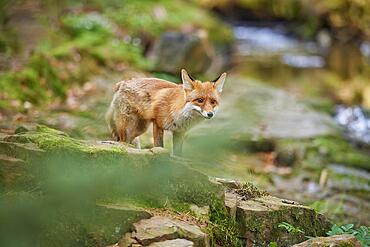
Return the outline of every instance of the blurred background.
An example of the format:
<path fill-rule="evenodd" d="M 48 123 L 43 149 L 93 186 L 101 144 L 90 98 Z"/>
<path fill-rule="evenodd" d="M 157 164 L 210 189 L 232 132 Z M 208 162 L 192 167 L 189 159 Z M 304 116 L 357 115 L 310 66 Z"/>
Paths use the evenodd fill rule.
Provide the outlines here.
<path fill-rule="evenodd" d="M 339 224 L 369 225 L 370 215 L 370 2 L 366 0 L 125 0 L 58 1 L 49 0 L 0 0 L 0 135 L 13 134 L 18 127 L 31 128 L 36 124 L 44 124 L 64 131 L 75 138 L 89 140 L 106 140 L 110 138 L 103 116 L 112 97 L 113 85 L 120 80 L 136 77 L 157 77 L 180 83 L 180 68 L 186 68 L 191 75 L 202 80 L 212 80 L 225 70 L 228 74 L 219 116 L 202 124 L 190 132 L 185 147 L 185 156 L 196 160 L 194 168 L 210 176 L 249 181 L 275 195 L 307 204 Z M 145 148 L 151 145 L 150 135 L 143 139 Z M 167 137 L 167 148 L 171 145 Z"/>

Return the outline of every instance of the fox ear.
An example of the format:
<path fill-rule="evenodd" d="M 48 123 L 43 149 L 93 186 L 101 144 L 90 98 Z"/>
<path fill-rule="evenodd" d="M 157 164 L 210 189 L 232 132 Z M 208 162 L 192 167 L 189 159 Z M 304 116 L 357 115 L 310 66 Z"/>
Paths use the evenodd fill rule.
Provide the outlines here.
<path fill-rule="evenodd" d="M 184 90 L 193 90 L 193 83 L 194 79 L 189 75 L 185 69 L 182 69 L 181 72 L 181 77 L 183 85 Z"/>
<path fill-rule="evenodd" d="M 226 77 L 226 75 L 228 74 L 224 73 L 221 75 L 216 79 L 211 82 L 213 82 L 215 87 L 219 94 L 220 92 L 221 94 L 223 87 Z"/>

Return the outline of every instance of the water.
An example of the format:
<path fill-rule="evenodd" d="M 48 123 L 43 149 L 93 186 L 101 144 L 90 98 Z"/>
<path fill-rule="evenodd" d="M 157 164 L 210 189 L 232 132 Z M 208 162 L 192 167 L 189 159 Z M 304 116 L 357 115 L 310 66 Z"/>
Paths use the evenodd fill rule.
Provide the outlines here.
<path fill-rule="evenodd" d="M 273 53 L 278 53 L 295 49 L 299 49 L 300 45 L 296 40 L 287 36 L 282 29 L 277 28 L 265 27 L 241 26 L 236 26 L 234 29 L 234 33 L 236 38 L 238 42 L 238 52 L 243 55 L 269 55 Z"/>
<path fill-rule="evenodd" d="M 343 127 L 344 133 L 352 142 L 370 147 L 370 117 L 363 108 L 357 105 L 370 100 L 365 98 L 370 96 L 364 92 L 370 83 L 368 79 L 370 75 L 370 42 L 366 41 L 343 44 L 333 42 L 328 32 L 323 30 L 318 33 L 316 40 L 302 40 L 290 34 L 285 26 L 271 23 L 261 24 L 245 23 L 234 27 L 234 31 L 236 42 L 235 55 L 238 59 L 239 71 L 250 77 L 254 77 L 267 83 L 271 83 L 303 98 L 322 98 L 326 100 L 345 103 L 348 107 L 340 105 L 336 109 L 334 119 L 339 126 Z"/>
<path fill-rule="evenodd" d="M 238 55 L 245 56 L 269 57 L 274 56 L 278 56 L 280 61 L 281 62 L 292 67 L 303 68 L 322 68 L 325 64 L 324 59 L 320 56 L 321 48 L 314 42 L 304 42 L 294 37 L 288 35 L 286 30 L 282 26 L 270 27 L 264 27 L 239 25 L 234 27 L 234 32 L 237 43 L 236 47 Z"/>
<path fill-rule="evenodd" d="M 268 58 L 292 68 L 329 68 L 342 75 L 348 76 L 352 76 L 364 70 L 364 67 L 368 68 L 370 64 L 370 41 L 363 41 L 358 44 L 355 42 L 345 44 L 334 42 L 331 37 L 328 31 L 323 30 L 318 33 L 315 39 L 309 40 L 303 40 L 289 33 L 288 29 L 284 25 L 267 23 L 258 25 L 251 23 L 242 23 L 234 26 L 234 34 L 236 41 L 236 55 L 244 58 L 249 57 Z"/>
<path fill-rule="evenodd" d="M 304 55 L 284 54 L 281 59 L 283 63 L 292 67 L 303 68 L 320 68 L 324 67 L 325 63 L 324 59 L 320 56 L 314 55 L 312 56 Z"/>
<path fill-rule="evenodd" d="M 361 145 L 365 145 L 370 147 L 370 117 L 368 113 L 362 108 L 358 106 L 349 107 L 343 106 L 338 106 L 334 118 L 338 124 L 344 128 L 346 134 L 350 140 Z"/>
<path fill-rule="evenodd" d="M 365 42 L 367 41 L 363 42 L 362 42 L 360 46 L 360 50 L 363 55 L 364 56 L 368 58 L 370 62 L 370 42 Z"/>

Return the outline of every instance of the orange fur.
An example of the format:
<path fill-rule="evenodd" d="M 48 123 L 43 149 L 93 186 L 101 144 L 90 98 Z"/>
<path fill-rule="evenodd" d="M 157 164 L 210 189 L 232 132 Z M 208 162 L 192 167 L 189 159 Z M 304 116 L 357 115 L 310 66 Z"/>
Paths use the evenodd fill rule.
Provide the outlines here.
<path fill-rule="evenodd" d="M 128 80 L 117 83 L 115 89 L 115 94 L 107 113 L 106 117 L 108 124 L 113 136 L 119 141 L 132 143 L 134 139 L 144 133 L 150 123 L 153 123 L 154 146 L 163 146 L 163 134 L 164 130 L 172 131 L 177 142 L 182 142 L 183 136 L 187 129 L 199 120 L 208 116 L 207 114 L 214 113 L 219 103 L 220 93 L 217 89 L 217 82 L 202 82 L 190 79 L 185 71 L 183 71 L 183 80 L 189 88 L 184 85 L 178 84 L 163 80 L 154 78 L 141 78 Z"/>

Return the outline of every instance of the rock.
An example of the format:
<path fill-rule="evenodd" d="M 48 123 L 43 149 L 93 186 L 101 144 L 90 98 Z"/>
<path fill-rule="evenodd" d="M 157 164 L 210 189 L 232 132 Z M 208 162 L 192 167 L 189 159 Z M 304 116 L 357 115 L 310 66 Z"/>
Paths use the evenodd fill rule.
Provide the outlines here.
<path fill-rule="evenodd" d="M 220 183 L 227 188 L 232 189 L 237 189 L 241 187 L 242 186 L 240 182 L 232 179 L 228 179 L 220 178 L 214 177 L 216 178 L 213 178 L 214 181 Z"/>
<path fill-rule="evenodd" d="M 317 112 L 291 95 L 282 90 L 254 81 L 237 77 L 228 77 L 225 86 L 222 101 L 218 115 L 211 121 L 206 121 L 193 131 L 198 134 L 198 130 L 202 130 L 204 135 L 209 135 L 211 129 L 216 133 L 229 134 L 232 136 L 249 137 L 248 139 L 255 137 L 271 139 L 283 138 L 288 139 L 299 139 L 316 137 L 324 135 L 338 134 L 336 125 L 329 115 Z"/>
<path fill-rule="evenodd" d="M 254 244 L 258 246 L 266 246 L 271 242 L 277 242 L 279 246 L 288 246 L 303 241 L 307 235 L 310 236 L 324 235 L 331 225 L 329 221 L 322 215 L 318 214 L 311 208 L 301 205 L 296 202 L 277 198 L 269 195 L 259 193 L 254 197 L 247 198 L 237 193 L 237 189 L 225 192 L 225 204 L 228 210 L 238 224 L 240 232 L 240 238 L 246 242 L 247 246 L 251 246 Z M 289 233 L 278 226 L 281 222 L 286 222 L 303 231 L 303 233 Z"/>
<path fill-rule="evenodd" d="M 168 240 L 160 242 L 157 242 L 149 245 L 149 247 L 192 247 L 194 246 L 193 242 L 190 241 L 185 239 L 175 239 L 173 240 Z"/>
<path fill-rule="evenodd" d="M 23 133 L 29 131 L 29 129 L 27 129 L 27 128 L 23 126 L 20 126 L 16 128 L 15 133 L 16 134 Z"/>
<path fill-rule="evenodd" d="M 350 247 L 361 247 L 361 245 L 359 241 L 353 236 L 348 234 L 344 234 L 342 235 L 338 235 L 327 237 L 321 237 L 310 239 L 304 242 L 294 245 L 292 246 L 295 247 L 345 247 L 343 246 Z"/>
<path fill-rule="evenodd" d="M 225 43 L 223 44 L 216 44 L 215 47 L 215 57 L 213 58 L 209 67 L 205 73 L 211 79 L 218 75 L 222 73 L 226 70 L 231 67 L 233 59 L 232 58 L 233 51 L 233 47 L 231 44 Z"/>
<path fill-rule="evenodd" d="M 175 239 L 178 238 L 182 238 L 187 239 L 193 242 L 194 246 L 198 247 L 209 246 L 209 240 L 207 234 L 201 231 L 199 227 L 195 225 L 182 221 L 172 219 L 165 217 L 159 216 L 155 216 L 149 219 L 143 220 L 133 224 L 134 230 L 132 237 L 135 238 L 141 245 L 148 245 L 158 241 Z"/>
<path fill-rule="evenodd" d="M 187 161 L 173 159 L 165 149 L 161 148 L 145 149 L 140 150 L 117 142 L 107 142 L 83 141 L 69 137 L 66 133 L 42 126 L 38 126 L 35 130 L 7 136 L 0 140 L 0 154 L 23 160 L 35 171 L 39 169 L 33 178 L 35 184 L 40 183 L 39 179 L 46 179 L 45 173 L 54 172 L 50 175 L 59 177 L 68 176 L 68 169 L 77 175 L 83 173 L 87 176 L 91 176 L 91 181 L 84 181 L 88 183 L 96 183 L 100 182 L 110 187 L 110 191 L 130 197 L 148 200 L 162 205 L 172 200 L 191 203 L 200 206 L 207 206 L 211 195 L 222 195 L 222 186 L 210 182 L 208 177 L 188 166 Z M 100 173 L 99 179 L 92 178 L 96 172 Z M 82 171 L 82 167 L 89 167 L 88 173 Z M 31 184 L 22 184 L 27 188 Z"/>
<path fill-rule="evenodd" d="M 130 232 L 131 233 L 126 233 L 123 237 L 116 245 L 116 246 L 121 247 L 128 247 L 133 245 L 134 244 L 138 244 L 137 240 L 133 238 L 132 237 L 132 233 Z"/>
<path fill-rule="evenodd" d="M 5 154 L 3 155 L 8 155 L 15 158 L 16 157 L 20 159 L 23 159 L 39 157 L 45 154 L 45 151 L 39 148 L 36 144 L 32 143 L 21 143 L 9 141 L 3 141 L 4 139 L 9 138 L 9 136 L 5 136 L 3 140 L 0 139 L 0 153 Z"/>
<path fill-rule="evenodd" d="M 214 51 L 212 45 L 209 43 L 208 38 L 201 33 L 191 33 L 169 32 L 165 32 L 155 44 L 153 49 L 150 53 L 150 58 L 154 64 L 154 70 L 177 74 L 182 68 L 186 68 L 192 74 L 200 73 L 206 71 L 214 56 Z"/>
<path fill-rule="evenodd" d="M 171 158 L 168 152 L 161 148 L 139 150 L 120 143 L 110 142 L 85 141 L 72 138 L 65 133 L 42 126 L 38 126 L 35 130 L 23 131 L 17 134 L 6 136 L 0 139 L 0 183 L 2 192 L 10 197 L 9 202 L 16 201 L 18 206 L 14 210 L 27 211 L 23 214 L 31 217 L 27 222 L 35 227 L 35 235 L 43 236 L 42 242 L 49 246 L 68 246 L 77 245 L 77 241 L 95 241 L 95 246 L 105 246 L 118 242 L 122 235 L 129 231 L 132 223 L 149 216 L 143 208 L 148 207 L 152 208 L 175 205 L 179 203 L 186 205 L 194 204 L 200 207 L 208 206 L 214 198 L 220 197 L 223 191 L 222 186 L 211 182 L 208 177 L 188 166 L 188 161 Z M 195 246 L 206 246 L 207 237 L 196 226 L 176 221 L 176 238 L 188 238 L 194 240 Z M 13 212 L 9 221 L 15 224 L 23 224 L 23 217 L 16 217 L 21 213 Z M 15 227 L 15 231 L 8 229 L 5 235 L 0 230 L 0 236 L 22 236 L 22 232 Z M 99 215 L 94 214 L 97 202 L 104 203 L 104 207 L 100 206 Z M 23 241 L 31 241 L 29 236 L 25 234 Z M 4 208 L 2 203 L 0 209 L 1 214 L 6 213 Z M 126 208 L 135 215 L 126 214 Z M 140 209 L 133 209 L 136 205 L 140 205 Z M 57 237 L 56 236 L 71 236 L 71 238 Z M 141 217 L 136 217 L 136 210 Z M 32 206 L 27 206 L 28 200 Z M 9 210 L 13 208 L 10 203 Z M 13 191 L 19 191 L 19 195 Z M 130 203 L 130 207 L 125 206 Z"/>
<path fill-rule="evenodd" d="M 334 164 L 328 166 L 328 179 L 327 186 L 332 189 L 336 191 L 347 191 L 364 192 L 369 195 L 370 189 L 370 173 L 366 170 L 347 167 L 340 165 L 332 165 Z"/>
<path fill-rule="evenodd" d="M 225 86 L 219 111 L 215 117 L 210 121 L 204 121 L 190 130 L 187 135 L 187 141 L 184 146 L 184 155 L 193 153 L 221 155 L 223 150 L 227 149 L 257 152 L 270 152 L 276 148 L 276 140 L 287 139 L 293 140 L 302 139 L 316 138 L 320 136 L 331 135 L 338 136 L 338 129 L 335 123 L 329 115 L 314 110 L 293 96 L 279 89 L 254 81 L 237 77 L 228 77 Z M 289 155 L 289 164 L 295 161 L 296 155 Z M 203 157 L 200 159 L 208 159 L 208 157 Z"/>
<path fill-rule="evenodd" d="M 296 155 L 295 150 L 289 149 L 285 149 L 280 151 L 278 151 L 276 157 L 276 165 L 281 166 L 289 166 L 289 167 L 293 166 L 296 162 L 298 158 L 297 157 L 297 153 Z"/>
<path fill-rule="evenodd" d="M 364 224 L 362 225 L 367 225 L 370 221 L 370 200 L 369 198 L 370 196 L 368 192 L 363 195 L 364 199 L 360 198 L 354 193 L 348 194 L 340 193 L 336 192 L 332 197 L 325 198 L 324 202 L 326 203 L 328 210 L 327 215 L 332 218 L 338 219 L 338 221 L 346 222 L 355 222 L 359 225 Z"/>
<path fill-rule="evenodd" d="M 207 217 L 207 216 L 209 213 L 209 206 L 199 207 L 198 206 L 193 204 L 194 205 L 190 205 L 190 210 L 195 216 L 199 218 L 203 217 Z"/>
<path fill-rule="evenodd" d="M 177 231 L 178 231 L 176 226 L 170 219 L 162 217 L 154 217 L 150 219 L 133 224 L 134 230 L 132 237 L 138 240 L 141 244 L 148 245 L 155 242 L 165 239 L 173 239 L 177 237 Z"/>
<path fill-rule="evenodd" d="M 12 188 L 15 184 L 26 181 L 28 177 L 22 176 L 27 173 L 26 172 L 26 167 L 27 167 L 24 160 L 15 158 L 2 154 L 0 154 L 0 185 L 2 190 L 8 190 Z"/>

